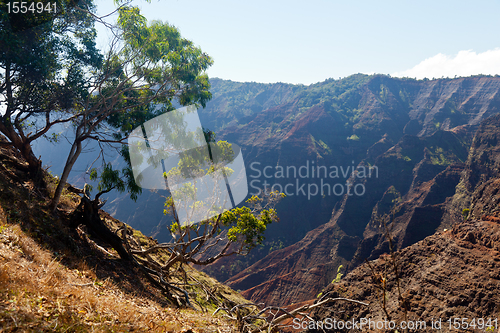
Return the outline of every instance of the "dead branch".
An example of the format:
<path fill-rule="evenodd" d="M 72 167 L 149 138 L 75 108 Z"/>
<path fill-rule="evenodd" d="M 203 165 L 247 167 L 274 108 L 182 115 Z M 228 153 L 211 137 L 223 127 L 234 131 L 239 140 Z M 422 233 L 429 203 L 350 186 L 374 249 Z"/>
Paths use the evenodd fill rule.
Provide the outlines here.
<path fill-rule="evenodd" d="M 270 332 L 279 327 L 281 322 L 289 318 L 294 318 L 298 315 L 312 319 L 307 313 L 314 309 L 325 305 L 329 303 L 341 301 L 354 303 L 359 305 L 368 306 L 370 305 L 368 303 L 346 298 L 328 298 L 313 305 L 305 305 L 290 311 L 283 307 L 273 306 L 269 306 L 264 308 L 257 313 L 256 310 L 263 304 L 248 303 L 235 305 L 233 308 L 223 307 L 218 307 L 213 314 L 214 315 L 221 311 L 227 312 L 224 316 L 237 322 L 238 330 L 241 332 L 247 332 L 254 333 L 267 331 Z M 258 323 L 262 321 L 262 325 Z"/>

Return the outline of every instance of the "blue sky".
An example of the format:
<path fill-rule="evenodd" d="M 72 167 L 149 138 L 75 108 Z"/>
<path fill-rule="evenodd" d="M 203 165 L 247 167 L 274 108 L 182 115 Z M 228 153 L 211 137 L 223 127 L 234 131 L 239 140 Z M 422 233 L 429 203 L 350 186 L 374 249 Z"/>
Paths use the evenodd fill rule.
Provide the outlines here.
<path fill-rule="evenodd" d="M 255 0 L 249 1 L 223 0 L 152 0 L 152 2 L 134 1 L 149 20 L 161 20 L 177 26 L 183 36 L 193 41 L 214 59 L 214 64 L 208 71 L 209 76 L 237 81 L 280 82 L 309 84 L 332 78 L 344 77 L 356 73 L 378 73 L 421 78 L 465 76 L 476 74 L 500 74 L 500 1 L 403 1 L 351 1 L 315 0 L 309 1 Z M 99 14 L 106 14 L 114 8 L 111 0 L 97 0 Z M 100 29 L 99 44 L 105 46 L 106 34 Z"/>

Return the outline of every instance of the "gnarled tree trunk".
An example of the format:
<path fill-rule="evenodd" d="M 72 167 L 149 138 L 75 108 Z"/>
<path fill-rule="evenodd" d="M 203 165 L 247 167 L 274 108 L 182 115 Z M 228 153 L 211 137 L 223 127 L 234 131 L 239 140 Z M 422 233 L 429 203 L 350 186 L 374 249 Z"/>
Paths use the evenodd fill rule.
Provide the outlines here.
<path fill-rule="evenodd" d="M 99 210 L 102 204 L 98 198 L 91 200 L 85 191 L 81 191 L 82 197 L 79 206 L 73 213 L 74 218 L 80 223 L 85 225 L 92 236 L 100 239 L 113 247 L 118 253 L 123 260 L 131 260 L 130 255 L 124 247 L 121 238 L 110 230 L 99 214 Z"/>

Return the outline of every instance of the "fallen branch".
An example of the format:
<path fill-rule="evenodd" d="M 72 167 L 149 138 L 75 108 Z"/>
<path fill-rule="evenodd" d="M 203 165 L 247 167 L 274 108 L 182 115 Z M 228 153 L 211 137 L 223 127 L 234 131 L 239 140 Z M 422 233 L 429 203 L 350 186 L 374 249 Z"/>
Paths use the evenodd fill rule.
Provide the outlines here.
<path fill-rule="evenodd" d="M 260 332 L 265 329 L 269 328 L 271 329 L 277 326 L 281 322 L 289 318 L 296 317 L 297 314 L 307 316 L 301 312 L 308 311 L 313 309 L 324 305 L 331 302 L 342 301 L 349 302 L 361 305 L 367 306 L 370 304 L 359 301 L 345 298 L 329 298 L 312 305 L 305 305 L 293 310 L 289 312 L 280 307 L 279 310 L 285 312 L 284 314 L 278 317 L 267 323 L 263 326 L 250 331 L 251 333 L 255 333 Z M 276 308 L 275 306 L 271 308 Z M 266 309 L 262 310 L 265 311 Z"/>
<path fill-rule="evenodd" d="M 257 313 L 254 312 L 263 304 L 248 303 L 235 305 L 233 308 L 223 307 L 218 307 L 213 314 L 214 315 L 221 311 L 225 311 L 224 316 L 235 321 L 239 332 L 248 332 L 252 333 L 263 332 L 270 332 L 279 326 L 280 323 L 289 318 L 294 318 L 299 315 L 312 320 L 312 319 L 307 312 L 319 307 L 323 306 L 328 303 L 341 301 L 353 303 L 365 306 L 369 305 L 368 303 L 346 298 L 337 298 L 329 298 L 322 300 L 315 304 L 302 306 L 293 310 L 288 310 L 282 307 L 274 306 L 269 306 L 264 308 Z M 248 313 L 244 314 L 241 312 L 244 308 Z M 264 324 L 259 324 L 259 321 L 264 321 Z"/>

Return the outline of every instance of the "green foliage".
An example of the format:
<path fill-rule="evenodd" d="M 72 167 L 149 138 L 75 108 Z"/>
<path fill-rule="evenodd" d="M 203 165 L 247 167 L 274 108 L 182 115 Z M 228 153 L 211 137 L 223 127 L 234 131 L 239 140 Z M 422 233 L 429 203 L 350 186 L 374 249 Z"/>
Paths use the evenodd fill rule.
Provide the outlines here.
<path fill-rule="evenodd" d="M 329 79 L 323 82 L 311 85 L 301 93 L 300 107 L 310 107 L 321 102 L 327 102 L 338 110 L 346 115 L 349 111 L 354 109 L 358 106 L 359 98 L 356 89 L 370 80 L 370 76 L 361 74 L 356 74 L 339 80 Z"/>
<path fill-rule="evenodd" d="M 247 253 L 258 245 L 263 245 L 264 233 L 270 223 L 278 221 L 277 211 L 273 208 L 264 209 L 262 205 L 265 199 L 255 196 L 253 196 L 246 201 L 247 206 L 239 207 L 225 211 L 219 216 L 217 216 L 201 223 L 217 227 L 217 236 L 224 229 L 228 229 L 227 236 L 229 242 L 241 244 L 241 253 Z M 284 197 L 284 193 L 272 192 L 265 198 L 268 204 L 274 205 L 279 199 Z M 172 197 L 167 197 L 165 204 L 164 214 L 172 214 L 175 216 L 174 209 L 174 202 Z M 175 221 L 170 226 L 169 230 L 173 234 L 186 230 L 187 226 L 180 226 L 179 222 Z M 190 227 L 195 228 L 192 224 Z"/>
<path fill-rule="evenodd" d="M 148 24 L 145 17 L 141 15 L 138 7 L 124 6 L 119 9 L 118 25 L 123 29 L 126 46 L 120 55 L 126 59 L 132 56 L 136 57 L 131 63 L 132 67 L 138 70 L 150 86 L 158 84 L 163 85 L 166 80 L 171 86 L 164 88 L 167 96 L 166 101 L 173 97 L 173 92 L 180 93 L 178 97 L 180 104 L 185 105 L 199 102 L 203 107 L 212 96 L 208 90 L 209 86 L 208 77 L 204 72 L 213 62 L 211 58 L 197 47 L 190 41 L 181 37 L 180 33 L 174 26 L 158 21 L 154 21 Z"/>
<path fill-rule="evenodd" d="M 173 110 L 172 101 L 175 97 L 181 105 L 194 104 L 204 106 L 211 97 L 209 90 L 210 84 L 205 70 L 214 63 L 210 57 L 190 41 L 181 37 L 180 32 L 173 26 L 159 21 L 147 22 L 146 18 L 142 16 L 138 7 L 124 6 L 119 9 L 118 27 L 122 28 L 124 47 L 109 56 L 109 60 L 105 64 L 103 72 L 115 77 L 101 90 L 102 96 L 96 96 L 96 103 L 112 95 L 118 100 L 117 106 L 125 111 L 113 113 L 105 121 L 122 132 L 116 135 L 117 139 L 127 136 L 129 132 L 146 121 L 155 117 L 160 114 Z M 142 80 L 142 85 L 133 86 L 130 79 L 125 73 L 133 73 Z M 118 87 L 122 93 L 116 94 Z"/>
<path fill-rule="evenodd" d="M 89 176 L 90 180 L 94 181 L 98 181 L 97 191 L 101 194 L 109 192 L 114 189 L 122 193 L 128 191 L 132 199 L 136 200 L 138 196 L 142 191 L 142 190 L 135 182 L 132 174 L 130 168 L 127 167 L 122 169 L 121 172 L 118 170 L 114 170 L 111 163 L 105 163 L 100 171 L 95 168 L 91 168 Z"/>
<path fill-rule="evenodd" d="M 437 147 L 431 146 L 429 150 L 431 152 L 430 157 L 432 164 L 441 165 L 445 166 L 451 164 L 451 161 L 446 157 L 448 156 L 452 158 L 453 158 L 452 153 L 452 152 L 445 151 L 442 147 Z"/>
<path fill-rule="evenodd" d="M 268 225 L 273 222 L 278 220 L 277 211 L 273 208 L 263 210 L 261 205 L 264 199 L 256 196 L 253 196 L 246 201 L 248 207 L 238 207 L 223 213 L 221 220 L 223 226 L 230 227 L 228 233 L 228 239 L 232 242 L 236 242 L 243 243 L 245 252 L 247 252 L 256 246 L 262 244 L 264 237 L 263 235 Z M 284 196 L 284 193 L 272 192 L 269 195 L 268 200 L 275 202 Z"/>
<path fill-rule="evenodd" d="M 335 278 L 335 279 L 332 280 L 332 283 L 336 283 L 340 282 L 341 279 L 343 275 L 341 272 L 341 271 L 343 267 L 343 265 L 340 265 L 337 270 L 337 274 Z"/>
<path fill-rule="evenodd" d="M 232 145 L 225 141 L 217 141 L 216 143 L 210 142 L 210 156 L 193 149 L 181 155 L 177 166 L 163 174 L 170 182 L 177 183 L 176 176 L 182 181 L 182 185 L 174 190 L 175 202 L 172 196 L 168 197 L 165 202 L 164 214 L 170 214 L 173 218 L 169 230 L 178 244 L 191 244 L 195 238 L 198 244 L 193 250 L 184 246 L 166 267 L 170 267 L 176 260 L 186 260 L 198 264 L 203 264 L 193 258 L 191 251 L 199 251 L 216 237 L 218 242 L 222 241 L 226 243 L 221 253 L 208 260 L 206 264 L 212 262 L 225 255 L 227 250 L 231 244 L 236 244 L 237 249 L 233 253 L 245 255 L 258 245 L 263 246 L 264 234 L 269 224 L 278 220 L 277 212 L 274 208 L 275 204 L 286 195 L 276 192 L 272 192 L 261 197 L 253 196 L 246 200 L 245 205 L 221 212 L 216 196 L 213 201 L 197 201 L 197 189 L 205 185 L 200 179 L 206 176 L 213 175 L 216 180 L 222 175 L 218 171 L 222 171 L 225 177 L 229 177 L 234 171 L 224 165 L 234 159 L 235 152 Z M 183 216 L 179 218 L 178 211 L 186 213 L 187 222 L 192 220 L 194 216 L 213 216 L 198 223 L 187 223 Z M 209 132 L 205 130 L 205 136 L 214 139 Z M 226 233 L 223 238 L 218 238 L 224 230 Z M 193 179 L 193 181 L 184 181 L 187 179 Z M 197 235 L 193 239 L 192 234 Z"/>
<path fill-rule="evenodd" d="M 350 138 L 349 136 L 347 140 L 355 141 L 359 141 L 360 137 L 355 134 L 351 135 Z"/>
<path fill-rule="evenodd" d="M 228 239 L 232 242 L 242 241 L 247 251 L 262 243 L 264 237 L 263 235 L 268 225 L 277 219 L 277 214 L 274 209 L 262 210 L 259 215 L 254 215 L 249 207 L 238 207 L 228 211 L 224 212 L 222 218 L 222 224 L 225 226 L 231 226 L 228 232 Z M 251 205 L 253 197 L 245 201 Z"/>
<path fill-rule="evenodd" d="M 274 251 L 280 250 L 280 249 L 284 248 L 284 244 L 282 240 L 278 240 L 270 243 L 269 249 L 269 253 L 273 252 Z"/>
<path fill-rule="evenodd" d="M 491 325 L 493 326 L 488 326 L 485 331 L 486 332 L 495 332 L 496 329 L 495 326 Z"/>
<path fill-rule="evenodd" d="M 7 12 L 5 3 L 0 3 L 0 65 L 4 70 L 0 84 L 0 96 L 6 105 L 6 111 L 0 117 L 0 133 L 4 134 L 10 144 L 24 156 L 31 167 L 36 168 L 40 163 L 31 150 L 31 142 L 41 137 L 57 142 L 58 134 L 47 135 L 56 123 L 70 123 L 74 125 L 75 133 L 74 141 L 52 203 L 55 209 L 71 169 L 81 153 L 82 142 L 91 139 L 106 143 L 122 142 L 133 129 L 146 121 L 171 110 L 174 99 L 182 105 L 194 104 L 203 107 L 211 97 L 210 86 L 206 70 L 213 63 L 211 58 L 189 40 L 182 38 L 178 29 L 171 25 L 158 21 L 148 22 L 137 7 L 126 4 L 118 8 L 118 17 L 113 34 L 114 38 L 105 54 L 96 48 L 95 7 L 93 0 L 82 0 L 77 3 L 69 0 L 56 0 L 58 13 L 26 14 L 11 14 Z M 99 192 L 106 192 L 114 188 L 120 191 L 129 190 L 135 199 L 139 190 L 133 181 L 132 171 L 128 169 L 117 171 L 103 161 L 102 167 L 92 172 L 92 178 L 99 181 Z M 121 153 L 129 161 L 126 147 Z"/>
<path fill-rule="evenodd" d="M 185 202 L 196 200 L 196 188 L 200 186 L 198 182 L 200 178 L 206 175 L 213 175 L 216 170 L 221 171 L 228 178 L 234 171 L 225 165 L 234 158 L 234 152 L 231 145 L 226 141 L 219 141 L 215 143 L 212 142 L 208 147 L 210 153 L 207 155 L 204 146 L 197 149 L 192 149 L 181 154 L 177 167 L 173 167 L 168 172 L 164 173 L 164 177 L 174 181 L 178 180 L 195 179 L 191 182 L 186 182 L 180 187 L 175 190 L 176 197 Z M 212 207 L 204 207 L 204 202 L 196 202 L 190 209 L 194 211 L 198 210 L 208 210 Z M 166 206 L 171 208 L 173 201 L 167 199 Z M 214 138 L 214 135 L 208 133 L 209 139 Z M 208 132 L 204 133 L 206 137 Z"/>
<path fill-rule="evenodd" d="M 464 219 L 467 219 L 468 218 L 470 213 L 470 209 L 469 208 L 465 208 L 464 210 L 463 208 L 462 215 Z"/>
<path fill-rule="evenodd" d="M 58 143 L 60 141 L 61 135 L 63 133 L 51 133 L 50 135 L 46 135 L 44 136 L 49 142 L 54 143 Z"/>
<path fill-rule="evenodd" d="M 78 3 L 67 0 L 56 0 L 58 13 L 8 13 L 6 2 L 0 2 L 0 66 L 5 70 L 0 83 L 0 94 L 6 105 L 6 111 L 0 118 L 0 131 L 10 140 L 15 140 L 16 134 L 8 129 L 13 127 L 22 139 L 23 124 L 29 123 L 36 125 L 24 139 L 28 142 L 37 139 L 45 134 L 44 127 L 56 118 L 72 115 L 80 109 L 76 105 L 89 96 L 88 83 L 86 74 L 100 68 L 103 59 L 95 44 L 96 31 L 94 27 L 94 19 L 91 13 L 95 8 L 93 1 L 83 0 Z M 52 117 L 45 119 L 45 112 L 53 113 Z M 81 11 L 79 6 L 88 8 L 90 12 Z M 41 125 L 39 120 L 46 124 Z"/>

